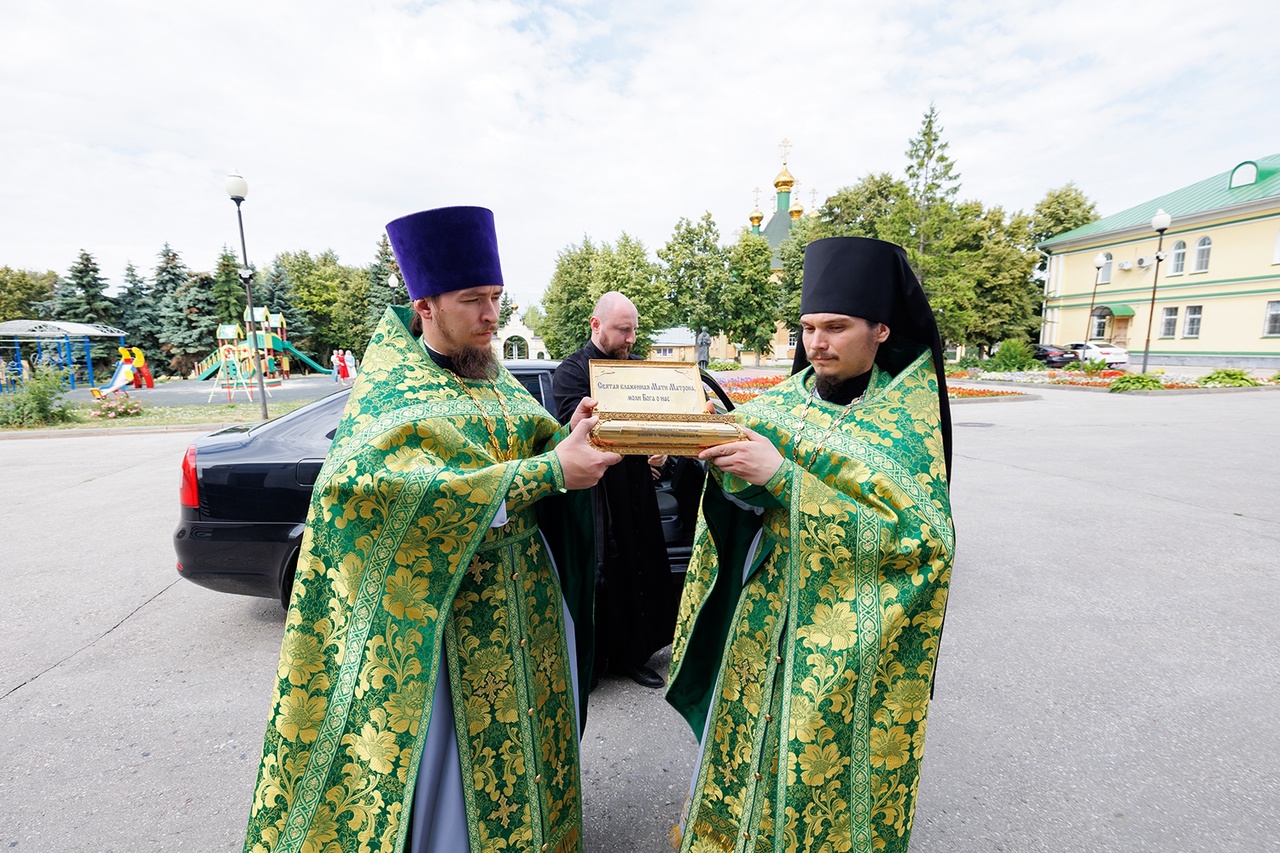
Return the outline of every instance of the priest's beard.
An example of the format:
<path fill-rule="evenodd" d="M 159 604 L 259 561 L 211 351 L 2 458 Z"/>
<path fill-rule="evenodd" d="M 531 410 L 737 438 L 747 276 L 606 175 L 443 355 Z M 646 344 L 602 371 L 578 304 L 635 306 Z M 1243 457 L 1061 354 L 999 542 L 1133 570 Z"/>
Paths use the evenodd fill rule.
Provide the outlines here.
<path fill-rule="evenodd" d="M 834 381 L 821 375 L 815 377 L 815 385 L 818 395 L 825 401 L 840 405 L 846 405 L 866 391 L 870 377 L 870 371 L 858 376 L 838 381 Z"/>
<path fill-rule="evenodd" d="M 451 356 L 454 372 L 461 377 L 469 379 L 487 379 L 496 371 L 497 361 L 490 346 L 461 346 Z"/>

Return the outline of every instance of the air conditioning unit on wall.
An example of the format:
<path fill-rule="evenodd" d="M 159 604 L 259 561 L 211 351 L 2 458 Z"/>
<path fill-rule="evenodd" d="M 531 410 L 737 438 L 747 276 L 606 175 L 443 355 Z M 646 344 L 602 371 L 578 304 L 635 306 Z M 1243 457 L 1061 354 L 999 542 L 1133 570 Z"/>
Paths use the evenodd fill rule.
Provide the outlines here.
<path fill-rule="evenodd" d="M 1139 268 L 1145 268 L 1152 265 L 1154 262 L 1154 257 L 1145 255 L 1138 257 L 1136 262 Z"/>
<path fill-rule="evenodd" d="M 1132 261 L 1125 260 L 1120 262 L 1118 266 L 1120 270 L 1128 270 L 1132 269 L 1133 265 Z"/>

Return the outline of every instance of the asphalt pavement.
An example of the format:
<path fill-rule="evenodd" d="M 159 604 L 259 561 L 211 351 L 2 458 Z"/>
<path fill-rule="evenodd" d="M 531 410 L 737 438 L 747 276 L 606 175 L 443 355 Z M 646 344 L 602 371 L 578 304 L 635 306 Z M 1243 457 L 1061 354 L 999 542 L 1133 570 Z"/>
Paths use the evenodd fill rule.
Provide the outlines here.
<path fill-rule="evenodd" d="M 911 848 L 916 853 L 1107 851 L 1262 851 L 1280 847 L 1279 645 L 1280 461 L 1275 452 L 1280 390 L 1135 396 L 1038 387 L 1033 400 L 956 405 L 953 498 L 958 546 Z M 8 599 L 0 635 L 0 848 L 18 851 L 223 851 L 239 849 L 265 728 L 283 621 L 278 603 L 210 592 L 176 577 L 171 543 L 181 455 L 193 432 L 36 437 L 0 442 L 0 583 Z M 687 727 L 656 691 L 611 677 L 593 694 L 583 748 L 586 845 L 591 853 L 661 851 L 687 790 L 697 745 Z"/>

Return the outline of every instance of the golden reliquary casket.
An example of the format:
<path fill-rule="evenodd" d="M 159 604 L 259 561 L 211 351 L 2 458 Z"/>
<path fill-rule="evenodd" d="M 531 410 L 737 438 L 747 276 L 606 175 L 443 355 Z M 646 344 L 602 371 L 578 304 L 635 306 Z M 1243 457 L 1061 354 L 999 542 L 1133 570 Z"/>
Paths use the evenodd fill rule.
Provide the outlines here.
<path fill-rule="evenodd" d="M 605 360 L 591 360 L 589 364 L 591 395 L 597 402 L 596 413 L 600 422 L 590 431 L 590 441 L 599 449 L 627 455 L 651 455 L 694 456 L 707 447 L 746 439 L 746 435 L 731 415 L 710 413 L 706 410 L 706 395 L 696 363 Z"/>

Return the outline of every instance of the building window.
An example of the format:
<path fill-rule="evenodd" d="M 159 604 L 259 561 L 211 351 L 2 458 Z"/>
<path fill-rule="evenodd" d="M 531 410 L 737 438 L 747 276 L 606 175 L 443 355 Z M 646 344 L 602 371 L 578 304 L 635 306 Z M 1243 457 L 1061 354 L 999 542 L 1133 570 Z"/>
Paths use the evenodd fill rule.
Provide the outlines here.
<path fill-rule="evenodd" d="M 1113 261 L 1113 257 L 1110 252 L 1104 253 L 1105 260 L 1105 264 L 1098 273 L 1097 280 L 1097 284 L 1103 284 L 1110 283 L 1112 278 Z"/>
<path fill-rule="evenodd" d="M 1106 339 L 1106 330 L 1107 316 L 1095 315 L 1091 317 L 1091 327 L 1090 340 Z"/>
<path fill-rule="evenodd" d="M 1173 246 L 1170 270 L 1168 275 L 1179 275 L 1183 273 L 1185 268 L 1186 250 L 1187 249 L 1185 241 L 1179 240 Z"/>
<path fill-rule="evenodd" d="M 1280 336 L 1280 301 L 1272 301 L 1267 303 L 1264 325 L 1264 336 Z"/>
<path fill-rule="evenodd" d="M 1187 306 L 1185 314 L 1185 322 L 1183 332 L 1183 338 L 1198 338 L 1200 333 L 1202 306 Z"/>
<path fill-rule="evenodd" d="M 1194 261 L 1193 272 L 1204 272 L 1208 270 L 1211 245 L 1211 238 L 1206 236 L 1200 239 L 1196 245 Z"/>
<path fill-rule="evenodd" d="M 1273 250 L 1273 257 L 1272 264 L 1280 264 L 1280 231 L 1278 231 L 1276 237 L 1275 244 Z"/>
<path fill-rule="evenodd" d="M 657 347 L 653 350 L 655 357 L 661 357 L 670 358 L 674 356 L 674 347 Z"/>
<path fill-rule="evenodd" d="M 1160 337 L 1165 338 L 1172 338 L 1176 336 L 1178 308 L 1174 307 L 1164 307 Z"/>
<path fill-rule="evenodd" d="M 797 343 L 797 334 L 795 330 L 790 330 L 788 337 L 788 347 L 792 348 L 796 347 Z"/>

